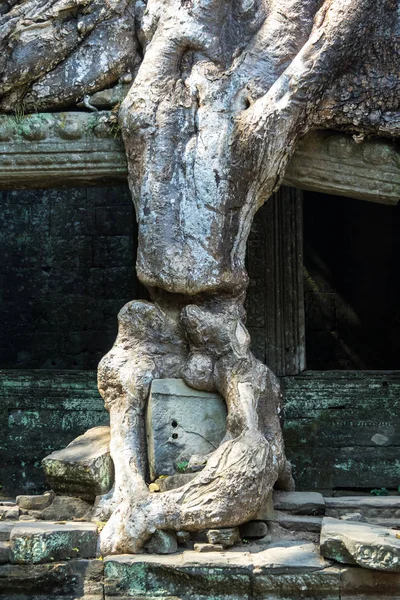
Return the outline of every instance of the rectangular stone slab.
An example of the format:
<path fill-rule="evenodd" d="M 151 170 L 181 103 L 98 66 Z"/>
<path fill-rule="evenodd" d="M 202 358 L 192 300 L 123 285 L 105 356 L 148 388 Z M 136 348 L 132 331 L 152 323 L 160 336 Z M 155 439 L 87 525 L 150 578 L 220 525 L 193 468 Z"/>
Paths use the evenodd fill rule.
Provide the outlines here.
<path fill-rule="evenodd" d="M 216 449 L 224 436 L 226 428 L 226 404 L 219 394 L 200 391 L 190 388 L 180 379 L 159 379 L 153 381 L 149 397 L 146 422 L 148 454 L 151 480 L 155 479 L 161 475 L 173 475 L 177 470 L 177 463 L 188 461 L 191 455 L 197 454 L 204 455 L 208 454 Z"/>
<path fill-rule="evenodd" d="M 399 531 L 385 528 L 375 525 L 359 522 L 352 522 L 325 517 L 322 523 L 320 543 L 320 551 L 323 556 L 341 563 L 357 565 L 369 569 L 393 572 L 400 572 L 400 546 Z"/>
<path fill-rule="evenodd" d="M 10 538 L 11 550 L 11 562 L 19 564 L 30 564 L 45 563 L 72 558 L 92 558 L 96 555 L 97 535 L 97 529 L 95 523 L 83 522 L 70 523 L 32 522 L 26 522 L 13 528 Z"/>

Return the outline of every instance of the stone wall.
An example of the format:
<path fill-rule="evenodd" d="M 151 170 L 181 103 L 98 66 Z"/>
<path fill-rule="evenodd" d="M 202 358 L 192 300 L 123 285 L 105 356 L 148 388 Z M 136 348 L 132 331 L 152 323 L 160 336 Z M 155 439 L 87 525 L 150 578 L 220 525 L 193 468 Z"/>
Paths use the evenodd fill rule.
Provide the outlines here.
<path fill-rule="evenodd" d="M 284 433 L 288 456 L 293 463 L 297 489 L 320 490 L 329 493 L 343 489 L 357 489 L 369 493 L 370 489 L 380 487 L 395 489 L 400 485 L 400 374 L 379 372 L 307 372 L 299 376 L 282 378 L 285 403 Z M 32 371 L 0 370 L 0 496 L 26 492 L 35 493 L 44 490 L 45 483 L 40 463 L 41 459 L 53 451 L 64 447 L 76 437 L 91 427 L 108 423 L 108 415 L 97 390 L 95 371 Z"/>
<path fill-rule="evenodd" d="M 116 334 L 116 316 L 120 308 L 137 294 L 137 284 L 134 269 L 134 211 L 127 186 L 65 190 L 36 190 L 0 192 L 0 253 L 2 260 L 0 267 L 0 368 L 79 369 L 95 369 L 99 360 L 112 345 Z"/>

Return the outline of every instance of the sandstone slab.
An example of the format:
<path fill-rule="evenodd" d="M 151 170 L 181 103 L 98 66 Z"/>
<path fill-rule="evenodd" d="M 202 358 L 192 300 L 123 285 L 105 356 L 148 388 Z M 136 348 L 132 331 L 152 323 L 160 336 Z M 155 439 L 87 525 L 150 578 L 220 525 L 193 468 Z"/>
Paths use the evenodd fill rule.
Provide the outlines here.
<path fill-rule="evenodd" d="M 96 496 L 108 492 L 112 486 L 114 478 L 114 472 L 113 463 L 109 451 L 110 434 L 108 426 L 99 426 L 91 429 L 71 442 L 65 449 L 54 452 L 44 459 L 42 463 L 49 486 L 59 495 L 76 496 L 88 501 L 93 501 Z"/>
<path fill-rule="evenodd" d="M 345 521 L 327 517 L 323 519 L 321 532 L 320 547 L 321 554 L 325 557 L 342 563 L 358 565 L 364 568 L 395 572 L 400 572 L 400 540 L 397 536 L 399 531 L 365 523 Z"/>
<path fill-rule="evenodd" d="M 46 492 L 45 494 L 39 495 L 23 495 L 17 496 L 16 501 L 18 505 L 21 510 L 42 510 L 48 507 L 53 501 L 55 495 L 54 492 Z"/>
<path fill-rule="evenodd" d="M 18 524 L 14 521 L 0 521 L 0 542 L 5 541 L 9 541 L 12 529 Z"/>
<path fill-rule="evenodd" d="M 275 510 L 289 512 L 295 515 L 325 515 L 325 501 L 322 495 L 316 492 L 291 492 L 275 491 L 273 495 L 273 501 Z"/>
<path fill-rule="evenodd" d="M 10 535 L 11 553 L 11 559 L 13 563 L 22 564 L 30 564 L 45 563 L 74 558 L 91 558 L 95 556 L 97 540 L 97 529 L 94 523 L 56 523 L 36 522 L 15 525 Z"/>
<path fill-rule="evenodd" d="M 321 531 L 322 517 L 305 515 L 300 515 L 282 512 L 280 511 L 275 511 L 275 517 L 274 521 L 284 528 L 292 531 L 307 532 L 318 533 Z"/>
<path fill-rule="evenodd" d="M 18 520 L 20 512 L 19 507 L 16 505 L 10 506 L 4 505 L 6 506 L 0 506 L 0 520 Z"/>
<path fill-rule="evenodd" d="M 92 507 L 89 503 L 80 498 L 65 496 L 56 496 L 51 504 L 36 516 L 42 520 L 47 521 L 71 520 L 76 519 L 88 518 L 88 514 Z"/>
<path fill-rule="evenodd" d="M 148 406 L 146 422 L 148 454 L 151 480 L 155 479 L 161 475 L 173 475 L 179 468 L 181 464 L 186 465 L 192 455 L 207 455 L 218 447 L 225 433 L 226 427 L 226 404 L 219 394 L 195 390 L 186 385 L 181 379 L 159 379 L 152 382 Z"/>
<path fill-rule="evenodd" d="M 393 522 L 400 521 L 400 496 L 386 496 L 382 497 L 368 496 L 343 496 L 341 497 L 330 497 L 325 498 L 326 506 L 326 516 L 335 518 L 339 518 L 346 514 L 355 513 L 360 513 L 366 519 L 371 522 L 383 522 L 387 519 L 391 519 Z"/>

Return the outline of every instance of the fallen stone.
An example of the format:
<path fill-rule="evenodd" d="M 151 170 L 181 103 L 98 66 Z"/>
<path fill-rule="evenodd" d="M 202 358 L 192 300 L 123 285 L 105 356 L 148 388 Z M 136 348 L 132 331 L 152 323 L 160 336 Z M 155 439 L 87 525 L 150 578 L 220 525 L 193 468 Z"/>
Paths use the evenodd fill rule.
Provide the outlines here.
<path fill-rule="evenodd" d="M 194 551 L 201 553 L 210 552 L 219 552 L 224 550 L 225 548 L 224 546 L 220 544 L 204 543 L 195 543 L 194 546 Z"/>
<path fill-rule="evenodd" d="M 235 527 L 236 528 L 211 529 L 206 532 L 207 539 L 209 544 L 214 545 L 220 545 L 224 547 L 224 548 L 232 546 L 240 541 L 239 528 Z"/>
<path fill-rule="evenodd" d="M 12 500 L 0 500 L 0 506 L 5 506 L 9 507 L 17 505 L 16 504 L 16 502 Z"/>
<path fill-rule="evenodd" d="M 108 492 L 112 487 L 114 479 L 114 469 L 109 450 L 109 444 L 110 438 L 109 427 L 102 426 L 91 429 L 71 442 L 65 449 L 54 452 L 42 460 L 42 464 L 49 485 L 59 495 L 79 497 L 92 503 L 96 496 Z"/>
<path fill-rule="evenodd" d="M 48 492 L 42 495 L 23 495 L 17 496 L 16 501 L 18 505 L 21 510 L 42 510 L 49 506 L 52 502 L 55 496 L 54 492 Z"/>
<path fill-rule="evenodd" d="M 18 524 L 14 521 L 8 522 L 5 521 L 1 522 L 0 520 L 0 541 L 9 541 L 11 532 L 14 527 Z"/>
<path fill-rule="evenodd" d="M 279 524 L 280 526 L 293 531 L 310 532 L 314 532 L 318 533 L 321 531 L 322 517 L 315 516 L 301 515 L 294 515 L 290 513 L 281 512 L 275 511 L 275 522 Z"/>
<path fill-rule="evenodd" d="M 250 521 L 244 524 L 239 527 L 240 535 L 241 539 L 259 539 L 263 537 L 268 534 L 268 526 L 262 521 Z"/>
<path fill-rule="evenodd" d="M 146 543 L 145 547 L 148 552 L 152 554 L 172 554 L 178 551 L 178 546 L 176 537 L 174 533 L 166 531 L 157 530 Z"/>
<path fill-rule="evenodd" d="M 52 504 L 39 513 L 37 517 L 45 521 L 53 521 L 68 520 L 88 518 L 92 507 L 89 503 L 80 498 L 64 496 L 56 496 L 53 501 Z"/>
<path fill-rule="evenodd" d="M 32 515 L 26 514 L 22 514 L 21 516 L 20 514 L 19 521 L 22 522 L 30 522 L 38 520 Z"/>
<path fill-rule="evenodd" d="M 177 474 L 170 476 L 162 478 L 158 478 L 154 483 L 158 485 L 160 492 L 164 492 L 181 487 L 189 482 L 196 477 L 197 473 L 183 473 L 181 474 Z"/>
<path fill-rule="evenodd" d="M 20 511 L 19 510 L 19 506 L 16 505 L 12 506 L 0 506 L 0 520 L 18 520 Z"/>
<path fill-rule="evenodd" d="M 327 517 L 323 519 L 321 532 L 320 545 L 321 554 L 326 557 L 342 563 L 355 564 L 365 568 L 385 571 L 400 572 L 400 539 L 396 537 L 399 533 L 398 531 L 364 523 L 344 521 Z"/>
<path fill-rule="evenodd" d="M 275 510 L 289 512 L 295 515 L 325 515 L 325 500 L 321 494 L 314 492 L 289 492 L 275 491 L 273 495 L 273 502 Z"/>
<path fill-rule="evenodd" d="M 52 523 L 36 522 L 15 525 L 10 535 L 11 553 L 11 559 L 13 563 L 22 564 L 30 563 L 35 564 L 75 558 L 91 558 L 95 556 L 97 540 L 97 529 L 95 523 Z"/>
<path fill-rule="evenodd" d="M 1 541 L 0 544 L 0 564 L 4 564 L 9 563 L 11 558 L 10 543 L 5 541 Z"/>
<path fill-rule="evenodd" d="M 181 379 L 159 379 L 152 382 L 147 412 L 146 423 L 148 452 L 151 480 L 155 480 L 161 475 L 174 475 L 182 462 L 186 466 L 189 459 L 192 455 L 207 455 L 218 447 L 225 434 L 226 426 L 226 404 L 219 394 L 195 390 L 186 385 Z"/>

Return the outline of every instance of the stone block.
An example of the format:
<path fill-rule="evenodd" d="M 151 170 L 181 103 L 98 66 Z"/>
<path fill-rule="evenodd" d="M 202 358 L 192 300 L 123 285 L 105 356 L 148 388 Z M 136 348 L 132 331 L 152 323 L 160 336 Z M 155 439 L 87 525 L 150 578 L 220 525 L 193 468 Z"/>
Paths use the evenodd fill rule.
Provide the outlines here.
<path fill-rule="evenodd" d="M 145 547 L 148 552 L 152 554 L 172 554 L 178 551 L 178 546 L 177 542 L 176 535 L 172 532 L 157 530 L 146 543 Z"/>
<path fill-rule="evenodd" d="M 254 518 L 254 520 L 260 520 L 269 521 L 274 520 L 274 509 L 273 492 L 271 491 L 266 497 L 261 506 L 257 514 Z"/>
<path fill-rule="evenodd" d="M 221 544 L 207 543 L 195 543 L 194 546 L 194 551 L 202 553 L 207 552 L 219 552 L 224 551 L 225 547 Z"/>
<path fill-rule="evenodd" d="M 318 533 L 321 531 L 322 517 L 305 515 L 294 515 L 290 513 L 275 511 L 275 517 L 274 521 L 284 528 L 293 531 Z"/>
<path fill-rule="evenodd" d="M 325 498 L 326 506 L 326 516 L 337 518 L 354 513 L 358 513 L 368 520 L 383 520 L 388 519 L 400 521 L 400 496 L 394 496 L 378 497 L 370 496 L 344 496 L 340 497 L 329 497 Z"/>
<path fill-rule="evenodd" d="M 312 492 L 289 492 L 275 491 L 273 495 L 273 501 L 275 510 L 282 511 L 287 511 L 295 515 L 325 515 L 325 501 L 323 497 L 320 493 Z"/>
<path fill-rule="evenodd" d="M 18 520 L 20 512 L 19 507 L 15 505 L 16 506 L 0 506 L 0 520 Z"/>
<path fill-rule="evenodd" d="M 268 528 L 266 524 L 262 521 L 257 521 L 253 520 L 255 521 L 250 521 L 241 525 L 239 529 L 240 529 L 240 536 L 245 539 L 259 539 L 265 537 L 268 533 Z"/>
<path fill-rule="evenodd" d="M 9 541 L 12 529 L 18 524 L 14 521 L 0 521 L 0 542 L 7 541 Z"/>
<path fill-rule="evenodd" d="M 89 518 L 89 512 L 93 506 L 80 498 L 65 496 L 56 496 L 52 504 L 36 515 L 36 518 L 46 521 L 72 520 L 76 519 Z"/>
<path fill-rule="evenodd" d="M 32 598 L 32 594 L 41 594 L 43 599 L 47 597 L 53 599 L 55 593 L 59 593 L 71 587 L 71 574 L 68 564 L 64 563 L 53 563 L 51 564 L 7 564 L 0 566 L 0 597 L 9 599 L 15 594 L 18 599 Z"/>
<path fill-rule="evenodd" d="M 49 484 L 58 494 L 76 496 L 92 502 L 96 496 L 107 492 L 112 486 L 114 478 L 114 471 L 113 464 L 109 451 L 110 432 L 108 426 L 99 426 L 91 429 L 71 442 L 65 449 L 54 452 L 44 459 L 42 463 Z"/>
<path fill-rule="evenodd" d="M 97 529 L 94 523 L 56 523 L 36 522 L 16 525 L 12 530 L 10 538 L 12 562 L 18 564 L 30 564 L 45 563 L 74 558 L 92 558 L 96 555 L 97 535 Z"/>
<path fill-rule="evenodd" d="M 5 541 L 0 541 L 0 564 L 2 564 L 9 563 L 11 558 L 10 543 Z"/>
<path fill-rule="evenodd" d="M 327 568 L 332 564 L 330 562 L 321 557 L 317 545 L 302 541 L 282 541 L 273 544 L 263 551 L 255 553 L 252 559 L 254 566 L 258 568 L 261 572 L 267 572 L 277 574 L 296 574 L 309 573 Z"/>
<path fill-rule="evenodd" d="M 400 572 L 400 540 L 397 536 L 400 532 L 378 526 L 364 523 L 344 521 L 325 517 L 322 523 L 320 546 L 321 554 L 325 557 L 347 564 L 357 564 L 361 567 L 383 571 Z"/>
<path fill-rule="evenodd" d="M 18 505 L 21 510 L 42 510 L 48 507 L 52 502 L 55 496 L 54 492 L 47 492 L 42 495 L 23 495 L 17 496 L 16 501 Z"/>
<path fill-rule="evenodd" d="M 149 462 L 151 479 L 155 479 L 161 475 L 173 475 L 177 469 L 176 465 L 180 462 L 189 460 L 190 456 L 195 454 L 205 455 L 215 450 L 219 445 L 225 433 L 226 427 L 226 404 L 219 394 L 200 391 L 195 390 L 189 387 L 180 379 L 159 379 L 152 382 L 148 405 L 146 426 Z"/>
<path fill-rule="evenodd" d="M 341 570 L 341 600 L 363 600 L 364 598 L 388 600 L 396 600 L 400 599 L 400 573 L 384 573 L 371 570 L 362 569 L 358 567 L 347 567 Z"/>
<path fill-rule="evenodd" d="M 236 528 L 209 529 L 206 534 L 209 544 L 216 545 L 220 545 L 224 547 L 224 548 L 232 546 L 240 541 L 239 528 L 235 527 Z"/>

